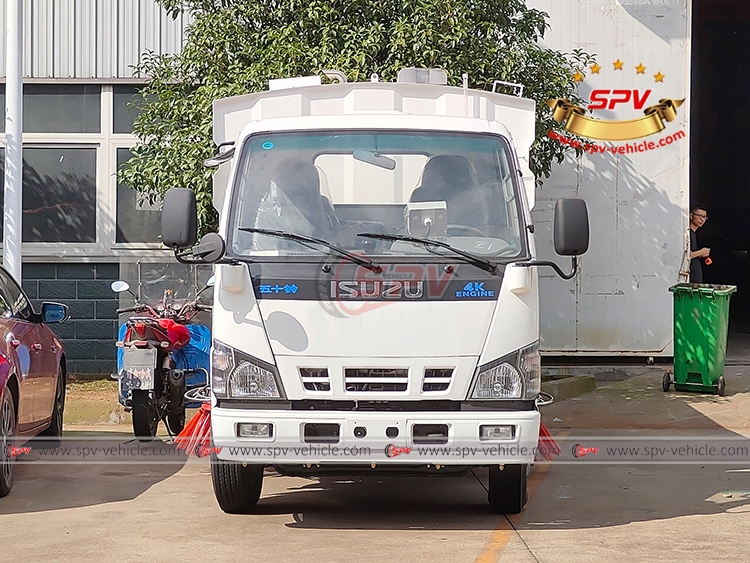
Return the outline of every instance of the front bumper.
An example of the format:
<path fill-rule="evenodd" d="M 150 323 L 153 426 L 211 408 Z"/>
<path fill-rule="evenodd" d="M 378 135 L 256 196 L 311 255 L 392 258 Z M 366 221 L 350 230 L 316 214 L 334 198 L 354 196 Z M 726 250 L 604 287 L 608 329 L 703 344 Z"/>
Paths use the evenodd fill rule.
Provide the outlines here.
<path fill-rule="evenodd" d="M 215 407 L 211 412 L 213 441 L 220 459 L 267 464 L 332 464 L 343 465 L 381 464 L 480 465 L 534 462 L 541 418 L 537 411 L 425 412 L 302 411 L 252 410 Z M 238 437 L 239 423 L 273 424 L 272 437 Z M 480 426 L 513 426 L 513 437 L 505 439 L 480 439 Z M 329 425 L 326 436 L 313 436 L 309 425 Z M 441 429 L 425 436 L 425 428 Z"/>

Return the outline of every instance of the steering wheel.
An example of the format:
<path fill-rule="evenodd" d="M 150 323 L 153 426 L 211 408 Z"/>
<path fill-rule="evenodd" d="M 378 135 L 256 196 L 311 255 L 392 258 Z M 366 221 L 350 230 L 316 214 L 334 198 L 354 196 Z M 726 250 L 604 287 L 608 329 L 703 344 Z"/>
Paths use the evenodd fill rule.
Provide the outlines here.
<path fill-rule="evenodd" d="M 483 237 L 486 237 L 486 234 L 478 228 L 466 225 L 456 224 L 448 224 L 446 230 L 449 235 L 451 230 L 455 230 L 476 235 Z"/>

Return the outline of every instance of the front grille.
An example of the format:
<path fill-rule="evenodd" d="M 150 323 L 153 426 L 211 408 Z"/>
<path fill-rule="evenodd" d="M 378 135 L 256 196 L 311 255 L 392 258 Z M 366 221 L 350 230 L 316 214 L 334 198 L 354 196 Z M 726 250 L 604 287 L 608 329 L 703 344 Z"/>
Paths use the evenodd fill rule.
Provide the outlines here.
<path fill-rule="evenodd" d="M 355 392 L 403 392 L 407 390 L 408 384 L 408 369 L 388 368 L 346 368 L 344 371 L 345 385 L 346 391 Z"/>
<path fill-rule="evenodd" d="M 424 377 L 422 388 L 422 392 L 435 392 L 447 390 L 450 385 L 453 372 L 453 368 L 425 368 Z"/>
<path fill-rule="evenodd" d="M 327 368 L 299 368 L 300 375 L 304 388 L 309 391 L 330 391 L 330 382 L 328 370 Z"/>

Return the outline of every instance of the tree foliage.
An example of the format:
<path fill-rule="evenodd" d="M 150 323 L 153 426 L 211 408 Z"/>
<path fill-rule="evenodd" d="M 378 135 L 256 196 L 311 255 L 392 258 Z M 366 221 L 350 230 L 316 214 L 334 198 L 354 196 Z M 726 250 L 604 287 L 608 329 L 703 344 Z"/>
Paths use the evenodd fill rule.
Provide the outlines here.
<path fill-rule="evenodd" d="M 468 73 L 470 88 L 491 89 L 494 79 L 524 84 L 524 95 L 537 101 L 536 139 L 531 151 L 530 166 L 537 178 L 549 177 L 553 161 L 563 161 L 565 146 L 546 137 L 549 129 L 562 129 L 552 118 L 546 99 L 563 97 L 580 103 L 575 91 L 574 72 L 584 72 L 593 59 L 584 52 L 563 53 L 538 46 L 548 25 L 545 13 L 527 7 L 521 0 L 157 0 L 173 18 L 185 11 L 193 17 L 182 52 L 176 55 L 144 54 L 136 72 L 150 81 L 142 90 L 134 130 L 140 142 L 132 149 L 133 157 L 120 171 L 120 180 L 158 200 L 169 187 L 187 187 L 196 191 L 202 232 L 212 227 L 216 219 L 211 202 L 211 170 L 202 167 L 202 161 L 216 153 L 211 134 L 211 103 L 216 99 L 265 89 L 270 78 L 318 74 L 323 69 L 341 69 L 351 81 L 365 81 L 376 72 L 382 81 L 393 81 L 402 67 L 440 67 L 447 71 L 449 84 L 460 85 L 462 73 Z"/>

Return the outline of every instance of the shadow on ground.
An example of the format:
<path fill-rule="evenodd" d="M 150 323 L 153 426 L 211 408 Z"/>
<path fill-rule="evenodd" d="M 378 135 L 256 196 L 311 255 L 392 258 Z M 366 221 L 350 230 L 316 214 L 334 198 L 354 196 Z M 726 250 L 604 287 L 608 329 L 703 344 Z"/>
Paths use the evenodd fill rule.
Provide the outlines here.
<path fill-rule="evenodd" d="M 11 493 L 0 501 L 0 514 L 24 513 L 74 508 L 131 500 L 141 495 L 155 484 L 167 479 L 176 473 L 185 465 L 188 456 L 177 450 L 174 444 L 158 438 L 152 442 L 140 443 L 126 433 L 106 432 L 66 431 L 62 445 L 56 450 L 47 449 L 43 443 L 34 445 L 30 453 L 19 456 L 15 469 L 15 481 Z"/>

